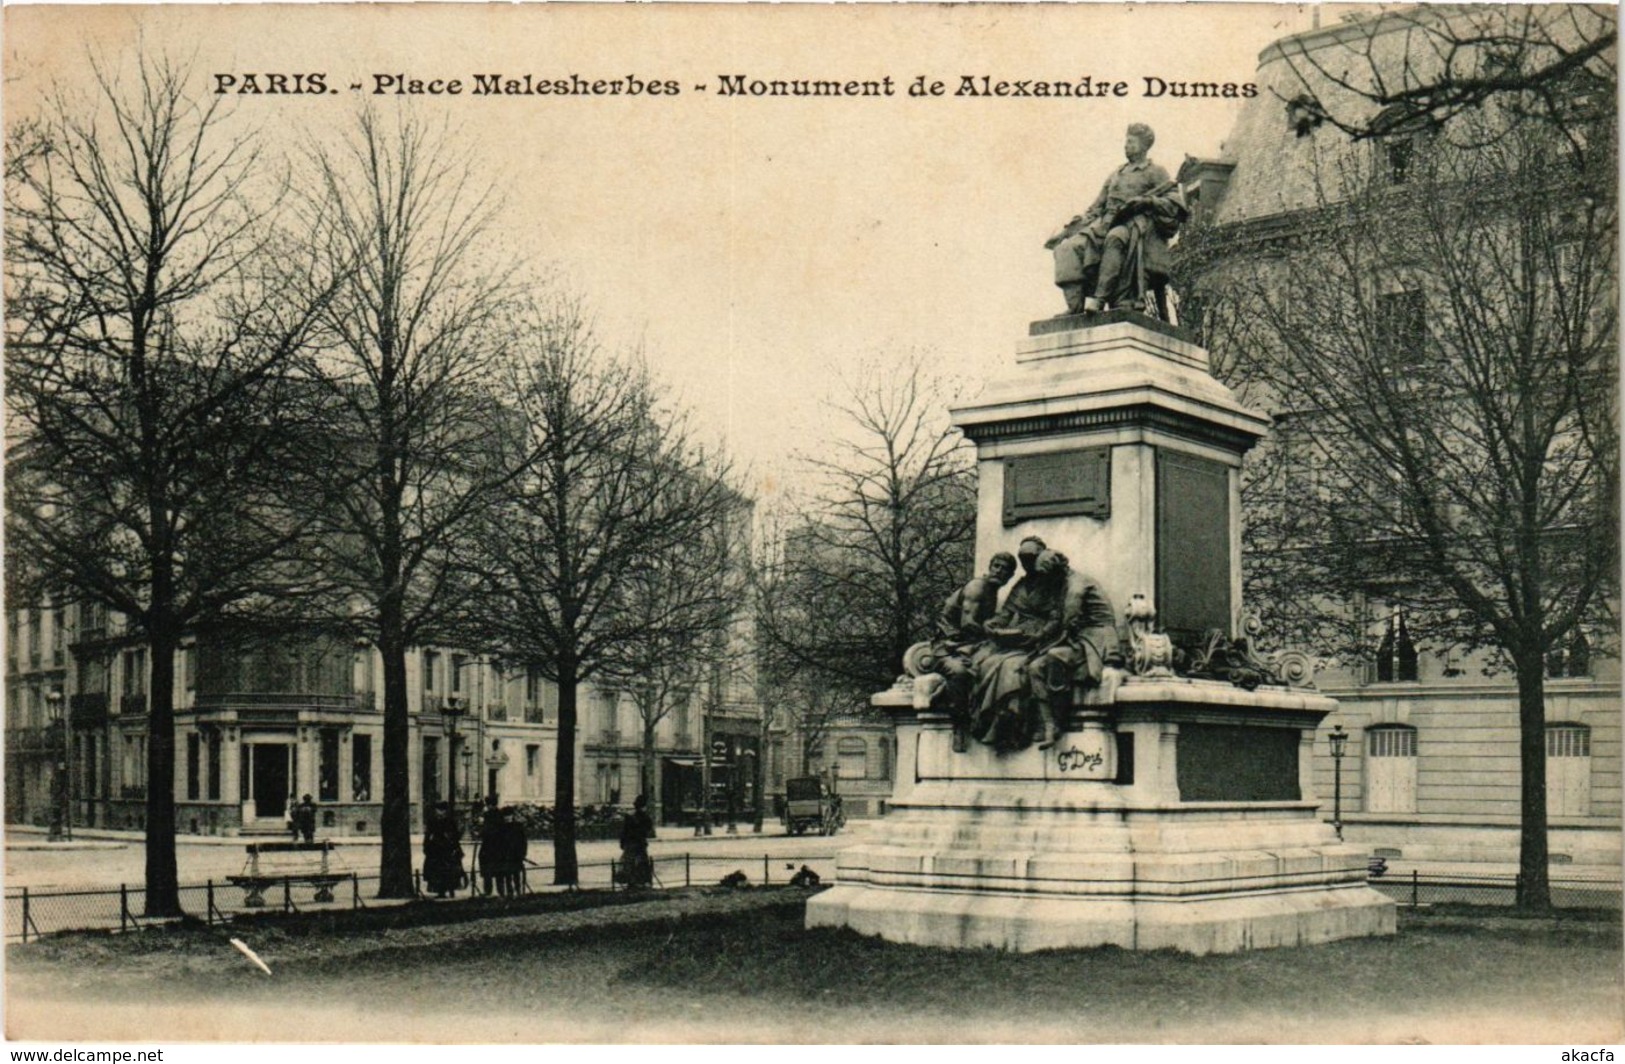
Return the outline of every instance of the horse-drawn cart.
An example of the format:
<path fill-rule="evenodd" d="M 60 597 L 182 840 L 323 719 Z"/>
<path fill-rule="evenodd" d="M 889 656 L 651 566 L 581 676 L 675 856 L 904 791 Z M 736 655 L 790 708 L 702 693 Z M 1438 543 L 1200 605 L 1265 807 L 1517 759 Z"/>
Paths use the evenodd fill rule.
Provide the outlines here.
<path fill-rule="evenodd" d="M 787 831 L 794 836 L 813 829 L 823 835 L 834 835 L 845 823 L 840 796 L 819 776 L 790 779 L 786 781 L 785 819 Z"/>

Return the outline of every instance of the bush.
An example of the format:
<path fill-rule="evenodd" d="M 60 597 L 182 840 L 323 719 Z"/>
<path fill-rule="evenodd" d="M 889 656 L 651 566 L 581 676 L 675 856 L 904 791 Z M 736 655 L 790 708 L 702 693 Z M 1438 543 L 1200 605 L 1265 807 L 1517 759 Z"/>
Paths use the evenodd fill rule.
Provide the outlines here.
<path fill-rule="evenodd" d="M 580 841 L 612 840 L 618 838 L 624 815 L 618 808 L 610 805 L 599 806 L 587 805 L 578 810 L 576 816 L 576 838 Z M 535 840 L 549 840 L 555 837 L 555 813 L 553 807 L 523 802 L 513 807 L 516 816 L 525 829 L 527 838 Z"/>

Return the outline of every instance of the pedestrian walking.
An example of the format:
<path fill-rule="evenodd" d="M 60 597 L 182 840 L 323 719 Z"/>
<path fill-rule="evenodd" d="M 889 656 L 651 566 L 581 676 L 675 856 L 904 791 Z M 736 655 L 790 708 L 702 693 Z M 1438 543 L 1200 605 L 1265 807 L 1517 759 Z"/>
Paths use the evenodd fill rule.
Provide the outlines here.
<path fill-rule="evenodd" d="M 525 864 L 528 853 L 528 839 L 523 822 L 516 808 L 511 806 L 504 809 L 502 840 L 502 862 L 503 874 L 501 888 L 503 896 L 516 897 L 523 893 Z"/>
<path fill-rule="evenodd" d="M 503 825 L 503 819 L 494 794 L 486 798 L 481 818 L 479 833 L 480 843 L 478 861 L 483 893 L 488 896 L 501 888 L 505 869 L 506 834 Z"/>
<path fill-rule="evenodd" d="M 633 812 L 624 819 L 621 830 L 620 841 L 623 874 L 627 888 L 647 887 L 652 885 L 653 871 L 647 845 L 655 836 L 654 824 L 647 810 L 647 795 L 641 794 L 635 799 Z"/>
<path fill-rule="evenodd" d="M 306 793 L 295 808 L 293 816 L 293 825 L 298 835 L 302 835 L 304 843 L 309 844 L 313 842 L 316 826 L 316 807 L 310 794 Z"/>
<path fill-rule="evenodd" d="M 453 897 L 466 881 L 463 863 L 464 852 L 461 846 L 461 826 L 449 802 L 437 802 L 427 819 L 425 830 L 423 876 L 427 889 L 437 898 Z"/>

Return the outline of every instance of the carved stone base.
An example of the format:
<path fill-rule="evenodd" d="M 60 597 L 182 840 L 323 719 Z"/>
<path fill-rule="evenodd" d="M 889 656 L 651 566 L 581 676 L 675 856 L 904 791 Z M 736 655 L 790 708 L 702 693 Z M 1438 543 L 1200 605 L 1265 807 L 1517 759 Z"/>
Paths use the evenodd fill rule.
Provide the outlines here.
<path fill-rule="evenodd" d="M 901 943 L 959 948 L 999 948 L 1018 952 L 1111 945 L 1126 949 L 1148 950 L 1171 948 L 1195 954 L 1224 953 L 1250 949 L 1313 944 L 1346 938 L 1395 933 L 1394 904 L 1366 887 L 1273 892 L 1201 899 L 1039 898 L 984 893 L 878 892 L 841 885 L 808 901 L 807 926 L 841 926 Z"/>
<path fill-rule="evenodd" d="M 1118 693 L 1115 732 L 1090 713 L 1053 750 L 1000 755 L 978 744 L 956 755 L 945 718 L 908 708 L 906 696 L 877 695 L 876 704 L 892 710 L 899 731 L 898 781 L 888 814 L 863 844 L 838 855 L 836 887 L 808 901 L 807 926 L 848 927 L 899 942 L 954 947 L 995 947 L 1020 951 L 1105 945 L 1209 953 L 1394 933 L 1395 905 L 1365 884 L 1367 854 L 1336 839 L 1304 784 L 1313 724 L 1334 704 L 1320 696 L 1279 690 L 1244 692 L 1225 684 L 1126 682 Z M 1092 759 L 1103 736 L 1109 736 L 1119 765 Z"/>

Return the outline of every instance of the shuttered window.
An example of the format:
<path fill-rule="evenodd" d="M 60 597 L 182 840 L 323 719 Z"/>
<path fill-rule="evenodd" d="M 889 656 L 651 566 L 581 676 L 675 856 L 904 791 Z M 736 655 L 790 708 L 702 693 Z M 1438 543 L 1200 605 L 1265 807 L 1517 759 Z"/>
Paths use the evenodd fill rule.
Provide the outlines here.
<path fill-rule="evenodd" d="M 1546 778 L 1548 813 L 1553 816 L 1585 816 L 1591 813 L 1591 734 L 1590 727 L 1580 724 L 1563 723 L 1548 725 L 1546 729 Z"/>
<path fill-rule="evenodd" d="M 1416 754 L 1416 731 L 1410 728 L 1383 728 L 1372 728 L 1369 732 L 1369 752 L 1372 757 L 1407 757 L 1414 758 Z"/>
<path fill-rule="evenodd" d="M 867 777 L 867 744 L 862 738 L 841 738 L 837 745 L 837 769 L 840 779 L 862 779 Z"/>
<path fill-rule="evenodd" d="M 1548 758 L 1590 758 L 1590 728 L 1583 725 L 1552 725 L 1546 729 L 1546 754 Z"/>
<path fill-rule="evenodd" d="M 1417 731 L 1412 727 L 1400 725 L 1386 725 L 1368 729 L 1366 742 L 1365 809 L 1369 812 L 1416 812 Z"/>

